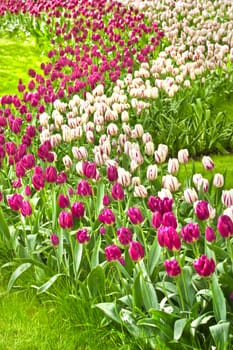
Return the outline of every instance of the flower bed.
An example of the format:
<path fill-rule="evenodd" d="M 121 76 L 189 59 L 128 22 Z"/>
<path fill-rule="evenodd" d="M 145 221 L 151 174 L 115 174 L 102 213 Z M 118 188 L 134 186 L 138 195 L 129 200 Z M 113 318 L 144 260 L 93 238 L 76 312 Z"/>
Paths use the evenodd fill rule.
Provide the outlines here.
<path fill-rule="evenodd" d="M 232 5 L 229 1 L 208 3 L 208 12 L 204 2 L 149 2 L 67 1 L 28 1 L 16 3 L 9 0 L 2 3 L 0 9 L 2 23 L 16 22 L 16 17 L 26 31 L 48 39 L 48 62 L 41 64 L 41 73 L 36 72 L 33 67 L 29 71 L 30 81 L 26 85 L 19 77 L 18 94 L 2 96 L 0 114 L 1 204 L 1 241 L 13 255 L 15 268 L 8 285 L 9 291 L 25 271 L 31 269 L 36 277 L 32 284 L 39 294 L 47 292 L 58 279 L 68 279 L 75 288 L 77 295 L 88 298 L 107 318 L 123 326 L 136 338 L 144 339 L 145 345 L 155 349 L 158 338 L 172 348 L 180 346 L 208 349 L 213 345 L 218 349 L 226 349 L 232 343 L 232 305 L 233 277 L 232 273 L 233 190 L 224 188 L 224 175 L 214 172 L 214 162 L 209 155 L 202 156 L 203 172 L 199 174 L 187 167 L 191 154 L 212 149 L 225 149 L 231 141 L 231 125 L 229 121 L 225 130 L 220 130 L 224 122 L 223 114 L 214 115 L 210 109 L 205 109 L 206 99 L 213 98 L 213 86 L 229 88 L 232 78 L 232 40 L 231 33 Z M 178 119 L 177 114 L 184 107 L 196 118 L 191 118 L 186 113 Z M 178 175 L 181 167 L 186 171 L 185 180 Z M 190 127 L 181 132 L 187 122 Z M 206 178 L 211 172 L 211 181 Z"/>

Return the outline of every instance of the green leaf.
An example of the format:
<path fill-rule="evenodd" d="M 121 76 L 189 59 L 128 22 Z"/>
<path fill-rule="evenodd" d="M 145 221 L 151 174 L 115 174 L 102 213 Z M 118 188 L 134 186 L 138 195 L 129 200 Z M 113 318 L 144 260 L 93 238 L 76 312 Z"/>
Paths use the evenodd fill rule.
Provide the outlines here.
<path fill-rule="evenodd" d="M 146 310 L 148 310 L 152 308 L 157 309 L 155 308 L 159 308 L 158 300 L 156 292 L 151 280 L 146 277 L 146 280 L 141 274 L 140 276 L 140 286 L 143 303 L 144 303 Z"/>
<path fill-rule="evenodd" d="M 189 321 L 189 319 L 187 318 L 181 318 L 183 319 L 179 319 L 175 321 L 174 328 L 174 340 L 179 340 L 181 337 L 183 333 L 184 329 L 186 325 Z"/>
<path fill-rule="evenodd" d="M 105 315 L 114 321 L 120 324 L 121 324 L 121 319 L 118 312 L 117 307 L 115 302 L 106 302 L 104 303 L 99 303 L 95 305 L 98 308 L 103 311 Z"/>
<path fill-rule="evenodd" d="M 94 246 L 93 251 L 91 257 L 91 269 L 93 269 L 97 266 L 99 265 L 99 255 L 101 244 L 101 235 L 99 235 L 97 239 L 94 243 Z"/>
<path fill-rule="evenodd" d="M 6 242 L 7 246 L 11 247 L 11 237 L 9 229 L 4 217 L 3 212 L 2 214 L 2 210 L 0 207 L 0 233 L 2 237 L 0 238 L 4 241 L 2 242 Z"/>
<path fill-rule="evenodd" d="M 7 290 L 8 291 L 10 291 L 13 286 L 15 282 L 21 274 L 31 267 L 31 263 L 24 263 L 22 264 L 16 268 L 16 269 L 12 274 L 8 283 Z"/>
<path fill-rule="evenodd" d="M 83 245 L 78 243 L 76 243 L 74 248 L 73 265 L 73 266 L 75 278 L 77 278 L 79 269 L 80 267 L 82 256 L 83 249 Z"/>
<path fill-rule="evenodd" d="M 154 241 L 151 247 L 150 248 L 148 256 L 148 262 L 149 274 L 151 277 L 153 273 L 155 268 L 159 261 L 160 260 L 161 252 L 162 249 L 158 243 L 158 240 L 156 239 L 154 239 Z"/>
<path fill-rule="evenodd" d="M 214 340 L 216 348 L 219 350 L 226 350 L 228 349 L 229 331 L 230 322 L 224 322 L 209 327 L 210 332 Z"/>
<path fill-rule="evenodd" d="M 61 274 L 57 274 L 53 276 L 46 282 L 37 289 L 37 294 L 41 294 L 45 292 L 52 286 L 59 276 L 63 275 Z"/>
<path fill-rule="evenodd" d="M 105 185 L 102 181 L 98 182 L 96 197 L 96 200 L 95 211 L 97 217 L 99 215 L 102 204 L 102 202 L 104 194 L 105 189 Z"/>
<path fill-rule="evenodd" d="M 136 321 L 131 311 L 125 309 L 121 309 L 120 314 L 120 315 L 122 322 L 129 332 L 132 335 L 136 338 L 143 336 L 143 329 L 137 325 Z"/>
<path fill-rule="evenodd" d="M 218 282 L 218 280 L 216 274 L 213 274 L 212 277 L 212 288 L 213 308 L 216 321 L 226 321 L 226 302 L 221 288 Z"/>
<path fill-rule="evenodd" d="M 103 268 L 100 267 L 102 266 L 98 266 L 90 272 L 87 279 L 88 288 L 91 296 L 94 297 L 98 295 L 102 295 L 104 294 L 105 286 L 105 278 Z"/>

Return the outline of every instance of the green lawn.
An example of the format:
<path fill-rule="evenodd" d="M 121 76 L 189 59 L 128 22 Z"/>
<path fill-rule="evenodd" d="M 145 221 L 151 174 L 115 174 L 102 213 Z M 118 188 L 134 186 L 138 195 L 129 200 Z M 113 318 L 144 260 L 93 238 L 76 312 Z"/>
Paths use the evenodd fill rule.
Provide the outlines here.
<path fill-rule="evenodd" d="M 22 79 L 25 85 L 30 79 L 28 75 L 28 69 L 32 68 L 40 72 L 40 64 L 46 60 L 46 56 L 37 45 L 35 40 L 32 37 L 28 38 L 18 38 L 0 37 L 0 95 L 11 94 L 15 94 L 18 92 L 17 87 L 19 78 Z"/>

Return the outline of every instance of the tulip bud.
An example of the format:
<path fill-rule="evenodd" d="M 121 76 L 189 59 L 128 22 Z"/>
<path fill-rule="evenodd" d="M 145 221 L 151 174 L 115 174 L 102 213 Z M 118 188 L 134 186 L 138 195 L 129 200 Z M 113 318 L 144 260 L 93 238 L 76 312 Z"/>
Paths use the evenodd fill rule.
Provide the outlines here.
<path fill-rule="evenodd" d="M 144 198 L 147 197 L 147 192 L 146 188 L 142 185 L 137 185 L 139 186 L 135 186 L 134 189 L 134 196 L 136 197 L 140 197 Z"/>
<path fill-rule="evenodd" d="M 162 177 L 162 184 L 164 188 L 170 190 L 172 192 L 177 191 L 179 188 L 181 184 L 179 183 L 177 178 L 171 175 L 166 175 Z"/>
<path fill-rule="evenodd" d="M 182 149 L 178 151 L 178 159 L 179 163 L 184 164 L 186 164 L 188 162 L 189 158 L 189 153 L 187 149 Z"/>
<path fill-rule="evenodd" d="M 216 173 L 214 176 L 213 182 L 213 186 L 217 188 L 220 188 L 224 186 L 224 176 L 222 174 Z"/>
<path fill-rule="evenodd" d="M 130 243 L 129 250 L 129 255 L 131 259 L 131 260 L 136 261 L 136 262 L 140 260 L 144 257 L 145 253 L 144 254 L 144 249 L 140 242 L 135 241 L 131 241 Z"/>
<path fill-rule="evenodd" d="M 209 218 L 209 204 L 208 202 L 203 200 L 200 200 L 194 203 L 194 211 L 199 220 L 205 220 Z"/>
<path fill-rule="evenodd" d="M 170 158 L 168 161 L 168 173 L 172 174 L 176 174 L 178 172 L 179 168 L 179 164 L 178 159 L 174 158 Z"/>
<path fill-rule="evenodd" d="M 149 165 L 147 168 L 147 173 L 146 175 L 148 180 L 152 180 L 151 181 L 156 179 L 158 175 L 158 168 L 156 164 L 152 165 Z"/>
<path fill-rule="evenodd" d="M 177 260 L 176 259 L 173 259 L 169 260 L 165 260 L 164 265 L 167 273 L 170 277 L 174 277 L 180 274 L 181 273 L 181 269 L 179 265 Z"/>
<path fill-rule="evenodd" d="M 200 276 L 207 277 L 214 273 L 215 269 L 215 262 L 213 259 L 213 258 L 208 259 L 205 255 L 203 255 L 193 262 L 193 265 L 196 271 Z"/>
<path fill-rule="evenodd" d="M 198 196 L 194 188 L 189 188 L 184 190 L 184 198 L 187 203 L 192 204 L 194 203 L 198 200 Z"/>
<path fill-rule="evenodd" d="M 220 215 L 217 222 L 217 228 L 219 232 L 222 237 L 227 238 L 233 234 L 233 222 L 229 216 L 225 215 Z"/>
<path fill-rule="evenodd" d="M 128 245 L 132 240 L 132 233 L 130 229 L 125 227 L 120 227 L 122 228 L 117 229 L 117 235 L 119 240 L 122 245 Z"/>
<path fill-rule="evenodd" d="M 129 219 L 132 224 L 138 224 L 142 223 L 144 219 L 141 212 L 139 208 L 135 207 L 130 207 L 129 209 L 128 207 L 127 214 Z"/>
<path fill-rule="evenodd" d="M 202 164 L 205 169 L 206 170 L 208 171 L 213 169 L 214 168 L 214 164 L 213 160 L 209 157 L 207 156 L 203 156 L 202 160 Z"/>
<path fill-rule="evenodd" d="M 209 226 L 207 228 L 206 226 L 205 233 L 205 237 L 208 242 L 212 242 L 216 240 L 216 235 L 213 228 Z"/>
<path fill-rule="evenodd" d="M 119 247 L 117 245 L 113 244 L 114 245 L 110 245 L 105 248 L 105 254 L 107 261 L 111 261 L 118 260 L 121 258 L 121 251 Z"/>
<path fill-rule="evenodd" d="M 88 243 L 90 240 L 90 235 L 88 233 L 86 228 L 81 228 L 83 229 L 79 229 L 76 233 L 76 239 L 79 243 L 83 244 L 84 243 Z"/>
<path fill-rule="evenodd" d="M 145 146 L 145 154 L 149 156 L 152 156 L 154 153 L 154 143 L 151 141 L 150 141 L 146 143 Z"/>
<path fill-rule="evenodd" d="M 50 237 L 52 245 L 55 246 L 59 245 L 59 237 L 55 234 L 51 234 Z"/>
<path fill-rule="evenodd" d="M 60 213 L 58 217 L 58 222 L 60 226 L 64 229 L 68 229 L 72 227 L 73 225 L 73 220 L 72 213 L 64 211 L 60 212 Z"/>
<path fill-rule="evenodd" d="M 221 199 L 223 204 L 227 207 L 229 207 L 233 205 L 233 189 L 229 189 L 231 190 L 224 190 L 222 191 L 222 195 Z"/>

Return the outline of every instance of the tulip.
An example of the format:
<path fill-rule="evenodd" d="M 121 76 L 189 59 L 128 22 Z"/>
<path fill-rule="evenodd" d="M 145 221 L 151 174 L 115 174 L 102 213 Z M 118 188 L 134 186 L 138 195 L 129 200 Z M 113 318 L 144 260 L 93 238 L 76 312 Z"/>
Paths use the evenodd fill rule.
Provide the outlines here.
<path fill-rule="evenodd" d="M 56 167 L 52 166 L 48 166 L 47 168 L 46 166 L 45 173 L 45 180 L 50 183 L 53 183 L 57 181 L 57 171 Z"/>
<path fill-rule="evenodd" d="M 88 178 L 90 178 L 95 179 L 96 177 L 97 172 L 96 169 L 96 163 L 92 162 L 83 162 L 82 165 L 82 170 L 84 175 Z"/>
<path fill-rule="evenodd" d="M 168 173 L 172 174 L 176 174 L 178 172 L 179 168 L 179 164 L 178 159 L 174 158 L 170 158 L 168 161 Z"/>
<path fill-rule="evenodd" d="M 178 151 L 178 161 L 182 164 L 186 164 L 188 162 L 189 158 L 189 153 L 187 149 L 182 149 Z"/>
<path fill-rule="evenodd" d="M 109 206 L 111 202 L 108 194 L 104 194 L 102 201 L 103 205 L 105 206 Z"/>
<path fill-rule="evenodd" d="M 112 186 L 111 190 L 111 194 L 113 198 L 113 199 L 118 200 L 123 200 L 124 198 L 124 190 L 121 184 L 117 183 L 116 183 Z"/>
<path fill-rule="evenodd" d="M 90 236 L 87 232 L 87 229 L 85 228 L 81 228 L 83 229 L 79 229 L 76 233 L 76 239 L 79 243 L 84 244 L 82 243 L 86 243 L 90 241 Z"/>
<path fill-rule="evenodd" d="M 30 203 L 27 201 L 22 201 L 21 208 L 20 206 L 20 211 L 21 213 L 24 217 L 29 216 L 32 214 L 32 209 Z"/>
<path fill-rule="evenodd" d="M 183 239 L 186 243 L 192 243 L 199 239 L 200 237 L 200 232 L 199 227 L 197 223 L 189 223 L 187 224 L 181 228 L 181 235 Z"/>
<path fill-rule="evenodd" d="M 216 235 L 213 228 L 209 226 L 207 228 L 206 226 L 205 233 L 205 237 L 208 242 L 212 242 L 216 240 Z"/>
<path fill-rule="evenodd" d="M 135 241 L 131 241 L 129 247 L 129 255 L 131 259 L 132 260 L 136 262 L 137 262 L 143 258 L 145 254 L 144 251 L 144 249 L 140 242 Z"/>
<path fill-rule="evenodd" d="M 177 220 L 173 212 L 169 211 L 170 212 L 165 212 L 162 217 L 162 225 L 167 226 L 168 226 L 172 227 L 176 229 L 177 227 Z"/>
<path fill-rule="evenodd" d="M 147 173 L 146 176 L 148 180 L 156 180 L 158 175 L 158 168 L 156 164 L 152 165 L 149 165 L 147 169 Z"/>
<path fill-rule="evenodd" d="M 36 190 L 40 190 L 44 188 L 44 175 L 34 174 L 32 177 L 32 184 Z"/>
<path fill-rule="evenodd" d="M 233 234 L 233 222 L 229 216 L 225 215 L 220 215 L 217 222 L 217 228 L 219 232 L 222 237 L 227 238 Z"/>
<path fill-rule="evenodd" d="M 155 211 L 152 216 L 151 223 L 154 228 L 158 229 L 162 223 L 162 216 L 159 211 Z"/>
<path fill-rule="evenodd" d="M 214 164 L 213 160 L 209 157 L 207 156 L 203 156 L 202 160 L 202 164 L 205 169 L 206 170 L 208 171 L 213 169 L 214 168 Z"/>
<path fill-rule="evenodd" d="M 118 229 L 117 230 L 117 235 L 119 240 L 122 245 L 128 245 L 132 240 L 132 233 L 130 229 L 126 227 L 122 227 Z"/>
<path fill-rule="evenodd" d="M 198 199 L 198 195 L 195 189 L 193 188 L 189 188 L 184 190 L 184 198 L 186 202 L 190 204 L 194 204 Z"/>
<path fill-rule="evenodd" d="M 108 208 L 103 208 L 101 212 L 98 217 L 98 220 L 105 224 L 110 225 L 114 224 L 116 219 L 115 220 L 115 216 L 112 210 Z"/>
<path fill-rule="evenodd" d="M 173 227 L 161 226 L 160 226 L 158 230 L 158 232 L 157 236 L 158 242 L 161 247 L 165 247 L 169 249 L 170 250 L 180 250 L 181 246 L 181 243 L 180 238 L 177 232 Z"/>
<path fill-rule="evenodd" d="M 110 245 L 105 248 L 105 254 L 107 261 L 111 261 L 118 260 L 121 258 L 121 251 L 119 247 L 117 245 L 113 244 L 114 245 Z"/>
<path fill-rule="evenodd" d="M 224 190 L 222 191 L 222 195 L 221 200 L 223 204 L 227 207 L 229 207 L 233 205 L 233 189 L 229 190 Z"/>
<path fill-rule="evenodd" d="M 73 225 L 73 218 L 72 213 L 66 211 L 62 211 L 62 213 L 61 211 L 58 217 L 58 222 L 60 226 L 64 229 L 68 229 L 72 227 Z"/>
<path fill-rule="evenodd" d="M 9 206 L 12 210 L 17 211 L 21 208 L 23 200 L 23 196 L 19 194 L 16 193 L 8 197 L 7 201 Z"/>
<path fill-rule="evenodd" d="M 79 218 L 84 216 L 85 211 L 85 207 L 83 203 L 81 202 L 74 202 L 71 207 L 71 210 L 73 217 Z"/>
<path fill-rule="evenodd" d="M 117 167 L 113 166 L 108 166 L 107 169 L 107 176 L 109 181 L 113 182 L 117 180 L 118 176 L 118 174 Z"/>
<path fill-rule="evenodd" d="M 164 265 L 167 273 L 170 277 L 174 277 L 180 274 L 181 273 L 181 269 L 177 260 L 176 259 L 172 259 L 170 260 L 165 260 Z"/>
<path fill-rule="evenodd" d="M 51 234 L 50 237 L 52 245 L 55 246 L 59 245 L 59 237 L 55 234 Z"/>
<path fill-rule="evenodd" d="M 60 194 L 59 193 L 58 200 L 58 204 L 60 208 L 65 208 L 69 206 L 70 202 L 69 200 L 69 196 L 68 195 Z"/>
<path fill-rule="evenodd" d="M 127 214 L 129 219 L 132 224 L 138 224 L 142 223 L 144 219 L 141 212 L 139 208 L 135 207 L 130 207 L 129 209 L 128 207 Z"/>
<path fill-rule="evenodd" d="M 200 276 L 207 277 L 214 273 L 215 269 L 215 262 L 213 258 L 208 259 L 206 255 L 203 255 L 193 262 L 193 265 L 196 271 Z"/>
<path fill-rule="evenodd" d="M 181 184 L 179 183 L 177 178 L 171 175 L 166 175 L 162 177 L 162 184 L 164 188 L 169 190 L 169 191 L 173 192 L 178 190 Z"/>
<path fill-rule="evenodd" d="M 216 173 L 214 176 L 213 182 L 213 186 L 217 188 L 220 188 L 224 186 L 224 176 L 222 174 Z"/>
<path fill-rule="evenodd" d="M 195 202 L 194 206 L 194 210 L 196 215 L 199 220 L 204 220 L 208 219 L 210 215 L 209 208 L 209 204 L 208 202 L 203 200 L 198 200 L 200 201 Z"/>
<path fill-rule="evenodd" d="M 77 186 L 77 189 L 76 193 L 81 196 L 88 196 L 92 195 L 92 188 L 90 184 L 89 185 L 88 181 L 84 180 L 80 180 L 80 181 Z"/>

